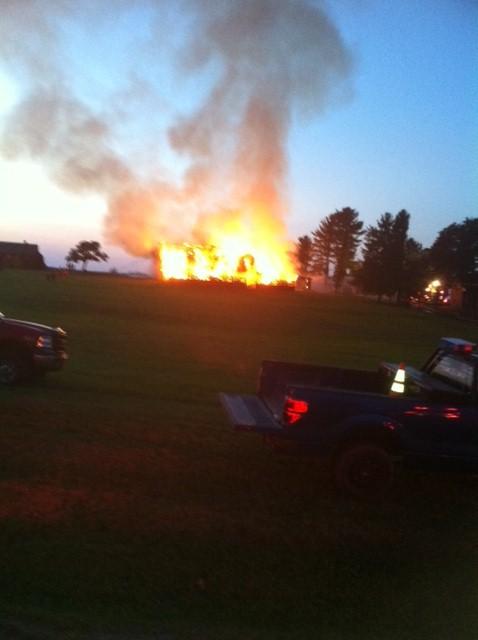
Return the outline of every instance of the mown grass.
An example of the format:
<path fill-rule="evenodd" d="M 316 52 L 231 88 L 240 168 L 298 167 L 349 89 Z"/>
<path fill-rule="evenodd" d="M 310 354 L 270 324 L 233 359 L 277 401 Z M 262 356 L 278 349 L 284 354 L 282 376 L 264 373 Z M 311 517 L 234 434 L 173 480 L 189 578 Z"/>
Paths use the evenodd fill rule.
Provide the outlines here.
<path fill-rule="evenodd" d="M 477 477 L 404 472 L 387 500 L 369 506 L 337 497 L 325 472 L 315 461 L 278 456 L 266 450 L 256 436 L 232 434 L 216 401 L 219 390 L 253 392 L 261 359 L 270 358 L 373 369 L 381 359 L 421 364 L 442 334 L 478 340 L 477 325 L 357 299 L 197 285 L 162 285 L 157 282 L 81 275 L 51 282 L 41 274 L 2 271 L 0 275 L 0 309 L 7 315 L 65 327 L 69 333 L 71 358 L 65 370 L 33 385 L 1 390 L 0 540 L 1 612 L 5 621 L 24 621 L 56 631 L 58 638 L 78 638 L 89 629 L 126 630 L 133 639 L 148 631 L 166 633 L 177 639 L 328 639 L 475 638 L 478 633 Z"/>

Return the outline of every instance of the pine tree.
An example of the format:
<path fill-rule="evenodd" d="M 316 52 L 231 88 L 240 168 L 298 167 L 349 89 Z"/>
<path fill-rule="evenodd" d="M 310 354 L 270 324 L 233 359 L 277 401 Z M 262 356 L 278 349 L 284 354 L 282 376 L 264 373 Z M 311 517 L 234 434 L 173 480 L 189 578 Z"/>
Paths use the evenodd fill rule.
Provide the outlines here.
<path fill-rule="evenodd" d="M 365 235 L 362 266 L 357 275 L 357 280 L 365 292 L 376 294 L 380 300 L 384 295 L 389 296 L 396 295 L 399 300 L 411 291 L 409 281 L 412 271 L 412 264 L 415 260 L 415 268 L 424 268 L 425 263 L 421 254 L 418 260 L 418 253 L 423 252 L 422 247 L 412 239 L 408 237 L 408 231 L 410 216 L 406 210 L 402 210 L 394 216 L 386 211 L 378 220 L 376 226 L 370 226 L 367 230 Z M 414 273 L 414 282 L 420 277 L 418 273 Z"/>
<path fill-rule="evenodd" d="M 299 265 L 300 275 L 305 276 L 309 275 L 313 270 L 312 243 L 313 245 L 311 238 L 307 235 L 299 237 L 296 246 L 296 252 L 295 254 Z"/>
<path fill-rule="evenodd" d="M 430 260 L 436 274 L 447 279 L 449 283 L 470 284 L 478 284 L 478 218 L 467 218 L 461 223 L 454 223 L 441 230 L 430 250 Z"/>
<path fill-rule="evenodd" d="M 366 231 L 364 242 L 363 255 L 363 260 L 361 268 L 357 274 L 356 279 L 358 283 L 365 293 L 376 294 L 380 300 L 383 295 L 391 295 L 393 291 L 390 285 L 388 277 L 389 263 L 389 249 L 391 242 L 393 222 L 393 217 L 391 213 L 385 212 L 379 219 L 376 226 L 370 226 Z"/>
<path fill-rule="evenodd" d="M 333 229 L 332 256 L 335 265 L 333 277 L 336 292 L 340 288 L 347 273 L 353 264 L 363 231 L 363 222 L 359 220 L 359 215 L 357 211 L 349 207 L 346 207 L 330 215 L 331 224 Z"/>
<path fill-rule="evenodd" d="M 393 221 L 390 254 L 390 273 L 391 287 L 396 294 L 399 301 L 403 296 L 403 290 L 406 286 L 404 279 L 405 269 L 406 247 L 409 226 L 410 214 L 405 210 L 401 210 L 396 215 Z"/>
<path fill-rule="evenodd" d="M 317 229 L 312 232 L 312 243 L 313 267 L 314 273 L 320 274 L 324 274 L 326 278 L 329 278 L 332 264 L 332 249 L 334 241 L 334 227 L 330 215 L 322 219 Z"/>

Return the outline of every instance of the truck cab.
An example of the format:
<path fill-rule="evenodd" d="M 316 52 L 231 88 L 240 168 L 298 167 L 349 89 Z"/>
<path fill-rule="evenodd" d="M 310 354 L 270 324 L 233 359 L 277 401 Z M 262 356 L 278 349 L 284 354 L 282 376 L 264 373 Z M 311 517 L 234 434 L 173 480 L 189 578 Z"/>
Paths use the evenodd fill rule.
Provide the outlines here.
<path fill-rule="evenodd" d="M 454 400 L 464 403 L 477 403 L 477 386 L 478 356 L 475 344 L 459 338 L 442 338 L 437 348 L 420 369 L 405 366 L 405 383 L 404 394 Z M 392 380 L 397 371 L 397 364 L 382 363 L 381 370 L 385 377 L 385 388 L 391 388 Z"/>

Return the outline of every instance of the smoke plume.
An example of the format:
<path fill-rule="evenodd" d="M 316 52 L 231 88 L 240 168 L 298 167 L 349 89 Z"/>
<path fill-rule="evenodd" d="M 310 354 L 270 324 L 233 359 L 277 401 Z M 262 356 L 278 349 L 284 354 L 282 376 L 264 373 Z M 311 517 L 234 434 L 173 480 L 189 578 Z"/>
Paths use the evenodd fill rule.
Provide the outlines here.
<path fill-rule="evenodd" d="M 145 255 L 161 240 L 199 239 L 231 210 L 252 228 L 260 211 L 261 225 L 270 227 L 271 233 L 285 234 L 287 155 L 288 134 L 293 121 L 313 117 L 347 94 L 353 61 L 338 32 L 320 4 L 305 0 L 183 0 L 173 8 L 164 0 L 118 0 L 114 3 L 94 0 L 1 0 L 0 59 L 18 85 L 19 99 L 5 120 L 0 149 L 7 158 L 29 157 L 42 164 L 56 184 L 72 192 L 101 194 L 105 201 L 105 238 L 135 255 Z M 114 76 L 109 89 L 92 96 L 78 78 L 80 47 L 69 46 L 64 34 L 71 30 L 87 43 L 87 33 L 122 34 L 117 21 L 139 26 L 138 15 L 148 25 L 133 33 L 135 47 L 131 56 L 127 43 L 110 47 L 119 60 L 112 55 L 107 37 L 103 43 L 105 52 L 113 59 Z M 137 162 L 138 150 L 124 134 L 125 120 L 132 130 L 143 126 L 146 107 L 154 115 L 156 99 L 158 107 L 171 111 L 165 134 L 148 143 L 148 167 Z M 197 90 L 191 89 L 189 110 L 162 97 L 154 81 L 168 60 L 172 60 L 175 81 L 197 82 Z M 139 99 L 132 86 L 143 86 L 143 109 L 135 110 Z M 177 157 L 176 175 L 172 175 L 164 158 Z M 129 59 L 128 74 L 123 60 Z M 182 28 L 173 29 L 176 20 Z"/>

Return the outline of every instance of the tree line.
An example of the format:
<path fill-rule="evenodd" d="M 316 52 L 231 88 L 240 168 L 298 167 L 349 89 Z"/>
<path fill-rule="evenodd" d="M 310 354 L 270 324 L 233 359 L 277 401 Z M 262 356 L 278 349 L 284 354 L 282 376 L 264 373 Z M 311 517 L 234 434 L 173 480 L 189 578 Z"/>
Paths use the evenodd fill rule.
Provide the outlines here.
<path fill-rule="evenodd" d="M 456 284 L 465 285 L 478 284 L 478 218 L 466 218 L 460 223 L 454 223 L 441 230 L 431 247 L 426 248 L 409 235 L 410 215 L 404 208 L 394 215 L 387 211 L 379 217 L 376 223 L 365 228 L 356 209 L 346 207 L 326 216 L 310 234 L 299 237 L 296 246 L 296 256 L 302 276 L 322 275 L 325 279 L 333 283 L 335 290 L 339 290 L 347 277 L 365 293 L 375 295 L 380 299 L 384 296 L 395 297 L 399 300 L 404 300 L 414 293 L 423 289 L 427 281 L 435 277 L 445 280 L 449 286 Z M 361 256 L 356 258 L 360 248 Z"/>

